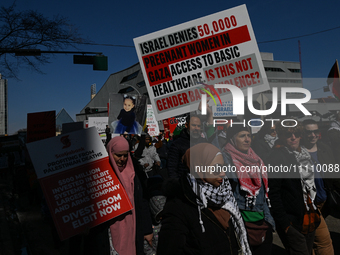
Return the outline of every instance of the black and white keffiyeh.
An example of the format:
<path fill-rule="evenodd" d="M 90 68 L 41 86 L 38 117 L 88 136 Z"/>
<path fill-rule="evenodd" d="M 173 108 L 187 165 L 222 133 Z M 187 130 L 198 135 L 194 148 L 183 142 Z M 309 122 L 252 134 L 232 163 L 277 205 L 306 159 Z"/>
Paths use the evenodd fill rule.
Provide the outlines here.
<path fill-rule="evenodd" d="M 314 178 L 314 172 L 313 168 L 312 168 L 314 164 L 312 160 L 311 156 L 305 147 L 301 146 L 301 151 L 291 151 L 286 147 L 289 153 L 293 153 L 296 159 L 299 164 L 299 170 L 301 181 L 301 183 L 304 195 L 304 199 L 306 207 L 308 210 L 307 199 L 307 198 L 308 193 L 313 203 L 314 209 L 316 209 L 315 205 L 314 204 L 314 200 L 316 196 L 316 188 Z"/>
<path fill-rule="evenodd" d="M 340 131 L 340 122 L 335 120 L 336 121 L 331 122 L 329 130 L 335 129 L 336 130 Z"/>
<path fill-rule="evenodd" d="M 208 203 L 216 206 L 226 210 L 230 213 L 233 226 L 244 255 L 252 254 L 247 240 L 247 233 L 244 224 L 243 219 L 240 213 L 237 203 L 235 199 L 228 179 L 223 179 L 222 183 L 219 187 L 215 187 L 209 183 L 205 182 L 201 179 L 197 179 L 192 175 L 188 173 L 188 180 L 191 186 L 193 191 L 198 197 L 196 201 L 198 205 L 199 217 L 199 221 L 202 228 L 202 232 L 205 232 L 204 226 L 201 217 L 201 209 L 208 207 Z"/>
<path fill-rule="evenodd" d="M 266 134 L 264 137 L 265 142 L 270 146 L 271 149 L 274 145 L 275 143 L 275 141 L 279 138 L 276 136 L 274 137 L 269 134 Z"/>

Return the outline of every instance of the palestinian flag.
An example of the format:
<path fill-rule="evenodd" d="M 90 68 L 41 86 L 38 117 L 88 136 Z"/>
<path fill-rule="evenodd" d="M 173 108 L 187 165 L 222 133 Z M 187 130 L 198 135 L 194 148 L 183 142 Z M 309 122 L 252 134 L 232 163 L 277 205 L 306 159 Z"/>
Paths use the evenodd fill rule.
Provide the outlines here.
<path fill-rule="evenodd" d="M 329 87 L 330 90 L 338 101 L 340 101 L 340 88 L 339 71 L 339 67 L 337 59 L 331 70 L 328 76 L 327 83 Z"/>

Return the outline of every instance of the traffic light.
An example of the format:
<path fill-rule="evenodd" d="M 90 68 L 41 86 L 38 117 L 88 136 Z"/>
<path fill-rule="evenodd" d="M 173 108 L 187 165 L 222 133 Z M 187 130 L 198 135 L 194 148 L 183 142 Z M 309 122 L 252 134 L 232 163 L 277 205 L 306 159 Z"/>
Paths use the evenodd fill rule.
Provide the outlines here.
<path fill-rule="evenodd" d="M 99 112 L 98 108 L 93 108 L 87 107 L 86 109 L 85 107 L 85 112 L 86 114 L 93 113 L 98 113 Z"/>
<path fill-rule="evenodd" d="M 108 69 L 108 57 L 103 55 L 98 55 L 94 56 L 93 70 L 100 70 L 107 71 Z"/>
<path fill-rule="evenodd" d="M 92 64 L 93 66 L 93 70 L 98 70 L 107 71 L 108 69 L 108 57 L 103 55 L 88 56 L 80 55 L 73 55 L 73 63 L 76 64 Z"/>

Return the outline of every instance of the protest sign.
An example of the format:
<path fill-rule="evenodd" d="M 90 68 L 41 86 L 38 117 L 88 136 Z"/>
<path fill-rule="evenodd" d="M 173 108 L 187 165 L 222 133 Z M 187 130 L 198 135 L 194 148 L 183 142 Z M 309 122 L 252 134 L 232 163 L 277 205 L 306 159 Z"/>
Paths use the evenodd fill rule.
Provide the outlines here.
<path fill-rule="evenodd" d="M 111 93 L 109 96 L 110 103 L 109 104 L 109 126 L 113 134 L 141 134 L 143 129 L 142 125 L 146 120 L 146 107 L 147 97 L 146 95 L 126 94 L 115 94 Z"/>
<path fill-rule="evenodd" d="M 108 125 L 108 117 L 88 117 L 88 127 L 94 127 L 96 128 L 98 133 L 101 134 L 101 133 L 105 133 L 106 125 Z"/>
<path fill-rule="evenodd" d="M 109 162 L 108 155 L 101 140 L 95 128 L 91 128 L 69 133 L 68 134 L 31 143 L 27 145 L 28 150 L 34 166 L 57 230 L 62 241 L 70 237 L 83 232 L 88 229 L 124 213 L 131 210 L 132 206 L 122 186 L 117 177 L 114 173 Z"/>
<path fill-rule="evenodd" d="M 158 136 L 159 134 L 159 128 L 158 123 L 156 119 L 154 114 L 152 105 L 150 104 L 148 104 L 147 107 L 147 118 L 146 123 L 148 126 L 148 134 L 151 136 Z"/>
<path fill-rule="evenodd" d="M 36 141 L 55 136 L 56 134 L 56 116 L 55 111 L 45 111 L 47 112 L 43 112 L 29 113 L 27 115 L 27 143 L 33 142 Z"/>
<path fill-rule="evenodd" d="M 221 117 L 232 116 L 236 116 L 233 113 L 233 108 L 232 101 L 223 101 L 221 106 L 220 104 L 216 106 L 217 105 L 213 105 L 212 108 L 213 113 L 213 117 Z"/>
<path fill-rule="evenodd" d="M 164 129 L 165 138 L 169 138 L 170 128 L 169 123 L 169 119 L 166 119 L 162 120 L 162 121 Z"/>
<path fill-rule="evenodd" d="M 102 140 L 106 140 L 106 132 L 105 134 L 106 125 L 108 125 L 108 117 L 88 117 L 88 127 L 90 127 L 94 126 L 97 130 L 97 131 L 100 136 Z"/>
<path fill-rule="evenodd" d="M 85 128 L 87 128 L 85 122 L 89 122 L 87 120 L 85 121 L 74 122 L 68 123 L 63 123 L 62 126 L 62 134 L 68 133 L 84 129 Z"/>
<path fill-rule="evenodd" d="M 185 128 L 186 118 L 187 117 L 173 117 L 168 119 L 169 125 L 170 134 L 171 133 L 175 134 L 173 135 L 178 135 L 181 131 L 181 130 Z"/>
<path fill-rule="evenodd" d="M 218 89 L 214 92 L 210 85 L 220 83 L 234 85 L 242 89 L 252 87 L 255 94 L 269 89 L 263 65 L 245 4 L 237 7 L 204 17 L 166 29 L 133 39 L 141 66 L 151 102 L 153 106 L 157 120 L 167 118 L 185 113 L 197 108 L 201 98 L 201 94 L 205 93 L 203 88 L 227 100 L 231 100 L 231 96 L 226 89 Z"/>

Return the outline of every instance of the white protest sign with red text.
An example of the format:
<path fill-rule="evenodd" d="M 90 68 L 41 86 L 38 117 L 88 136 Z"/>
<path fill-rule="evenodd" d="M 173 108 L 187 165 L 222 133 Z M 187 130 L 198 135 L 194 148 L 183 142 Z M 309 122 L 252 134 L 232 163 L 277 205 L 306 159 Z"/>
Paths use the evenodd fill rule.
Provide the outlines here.
<path fill-rule="evenodd" d="M 147 107 L 147 118 L 146 123 L 148 126 L 148 134 L 151 136 L 158 136 L 159 134 L 159 128 L 158 123 L 155 117 L 152 105 L 150 104 L 148 104 Z"/>
<path fill-rule="evenodd" d="M 201 99 L 201 94 L 206 92 L 200 88 L 210 91 L 214 95 L 218 94 L 222 99 L 231 100 L 231 96 L 226 89 L 216 89 L 216 93 L 209 85 L 220 84 L 232 84 L 242 89 L 252 87 L 255 94 L 269 89 L 263 65 L 245 4 L 237 7 L 204 17 L 166 29 L 133 39 L 141 66 L 151 102 L 152 102 L 157 120 L 168 118 L 188 112 L 196 110 Z"/>
<path fill-rule="evenodd" d="M 47 139 L 27 144 L 30 155 L 46 199 L 57 230 L 62 241 L 75 235 L 124 213 L 131 210 L 132 206 L 122 186 L 110 165 L 108 155 L 95 127 L 86 129 Z"/>

